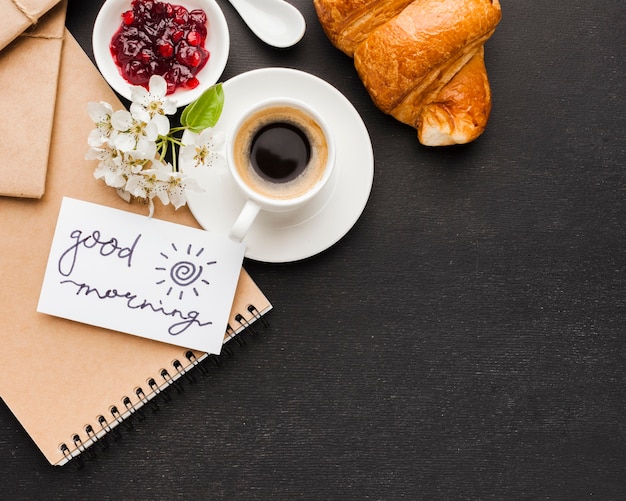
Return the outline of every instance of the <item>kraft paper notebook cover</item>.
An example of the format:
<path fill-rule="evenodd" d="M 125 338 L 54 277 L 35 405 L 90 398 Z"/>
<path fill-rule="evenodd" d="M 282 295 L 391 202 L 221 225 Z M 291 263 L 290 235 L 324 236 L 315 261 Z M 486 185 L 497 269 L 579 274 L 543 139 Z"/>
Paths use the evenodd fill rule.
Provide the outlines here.
<path fill-rule="evenodd" d="M 54 111 L 67 1 L 62 1 L 39 20 L 37 25 L 23 33 L 9 45 L 0 51 L 0 113 L 3 118 L 0 122 L 0 137 L 12 139 L 5 142 L 0 150 L 0 195 L 40 198 L 44 191 Z M 15 169 L 17 163 L 21 168 Z"/>
<path fill-rule="evenodd" d="M 197 353 L 190 357 L 184 348 L 89 326 L 37 313 L 36 307 L 62 197 L 67 196 L 147 215 L 147 206 L 123 202 L 115 192 L 93 177 L 94 163 L 84 159 L 87 135 L 93 126 L 86 112 L 87 101 L 107 101 L 120 110 L 122 105 L 77 43 L 66 30 L 63 49 L 46 191 L 41 200 L 0 196 L 0 313 L 3 323 L 0 333 L 0 364 L 3 368 L 0 378 L 0 395 L 51 464 L 60 465 L 77 455 L 96 438 L 104 438 L 106 431 L 121 422 L 118 418 L 130 415 L 207 354 Z M 235 329 L 260 318 L 272 306 L 243 269 L 232 310 L 231 326 Z M 177 211 L 157 204 L 155 217 L 196 227 L 197 223 L 186 206 Z M 158 386 L 150 385 L 151 378 Z"/>

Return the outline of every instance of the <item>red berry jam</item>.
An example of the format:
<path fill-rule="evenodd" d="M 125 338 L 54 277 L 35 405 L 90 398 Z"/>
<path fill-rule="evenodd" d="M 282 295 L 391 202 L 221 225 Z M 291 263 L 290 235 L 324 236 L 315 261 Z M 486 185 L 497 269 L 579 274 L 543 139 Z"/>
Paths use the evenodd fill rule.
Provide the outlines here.
<path fill-rule="evenodd" d="M 122 14 L 120 27 L 110 41 L 110 50 L 114 60 L 123 78 L 132 85 L 140 85 L 147 88 L 150 77 L 156 74 L 164 77 L 167 83 L 167 93 L 170 94 L 179 88 L 193 89 L 199 85 L 197 74 L 206 64 L 211 54 L 205 47 L 207 32 L 207 15 L 202 9 L 189 10 L 182 6 L 156 0 L 132 0 L 131 9 Z"/>

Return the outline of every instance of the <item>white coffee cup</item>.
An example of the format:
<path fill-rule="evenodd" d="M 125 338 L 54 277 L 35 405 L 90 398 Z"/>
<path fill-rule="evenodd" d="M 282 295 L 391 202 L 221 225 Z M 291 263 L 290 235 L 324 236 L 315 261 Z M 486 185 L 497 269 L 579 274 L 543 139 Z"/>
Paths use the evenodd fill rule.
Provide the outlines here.
<path fill-rule="evenodd" d="M 229 169 L 235 183 L 247 201 L 230 231 L 230 238 L 239 242 L 243 240 L 260 211 L 279 212 L 293 211 L 305 205 L 317 196 L 331 177 L 335 162 L 335 144 L 333 135 L 327 123 L 317 111 L 302 101 L 286 98 L 276 98 L 259 102 L 250 108 L 236 121 L 227 137 L 226 150 Z"/>

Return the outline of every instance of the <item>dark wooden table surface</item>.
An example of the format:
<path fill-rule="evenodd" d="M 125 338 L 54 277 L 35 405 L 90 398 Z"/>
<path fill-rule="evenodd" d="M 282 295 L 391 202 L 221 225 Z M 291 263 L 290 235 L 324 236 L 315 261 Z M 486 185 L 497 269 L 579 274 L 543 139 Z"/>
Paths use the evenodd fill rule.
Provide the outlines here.
<path fill-rule="evenodd" d="M 343 240 L 319 256 L 297 263 L 278 265 L 246 262 L 246 268 L 272 301 L 271 326 L 211 372 L 128 433 L 80 471 L 72 467 L 51 468 L 5 405 L 0 405 L 0 491 L 4 498 L 127 499 L 552 499 L 626 499 L 626 108 L 625 91 L 626 4 L 621 0 L 503 1 L 503 20 L 485 48 L 494 100 L 488 131 L 472 145 L 432 150 L 419 145 L 412 130 L 376 110 L 360 83 L 350 60 L 331 46 L 321 30 L 310 0 L 293 0 L 307 18 L 307 36 L 294 49 L 274 50 L 255 39 L 226 0 L 219 0 L 231 30 L 231 56 L 222 79 L 259 67 L 284 66 L 309 71 L 336 86 L 357 107 L 371 135 L 376 168 L 373 190 L 363 216 Z M 90 55 L 92 26 L 101 2 L 70 0 L 67 25 Z"/>

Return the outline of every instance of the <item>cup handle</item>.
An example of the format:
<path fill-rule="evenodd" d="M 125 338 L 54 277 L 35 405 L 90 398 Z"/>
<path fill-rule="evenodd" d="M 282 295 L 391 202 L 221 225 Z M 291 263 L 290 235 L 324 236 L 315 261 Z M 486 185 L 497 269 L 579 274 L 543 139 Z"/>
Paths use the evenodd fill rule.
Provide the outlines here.
<path fill-rule="evenodd" d="M 260 210 L 260 206 L 251 200 L 247 200 L 242 210 L 230 231 L 229 236 L 231 239 L 237 242 L 242 242 Z"/>

